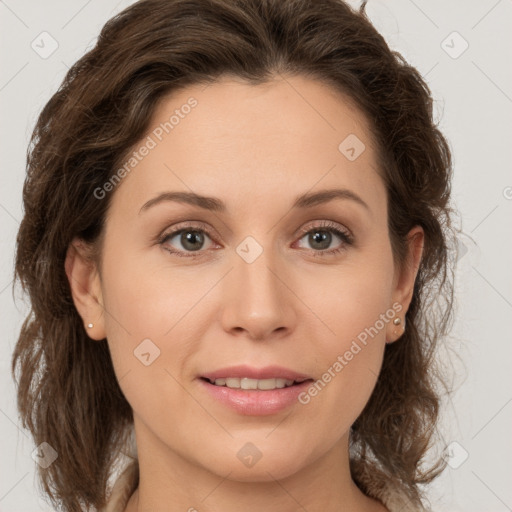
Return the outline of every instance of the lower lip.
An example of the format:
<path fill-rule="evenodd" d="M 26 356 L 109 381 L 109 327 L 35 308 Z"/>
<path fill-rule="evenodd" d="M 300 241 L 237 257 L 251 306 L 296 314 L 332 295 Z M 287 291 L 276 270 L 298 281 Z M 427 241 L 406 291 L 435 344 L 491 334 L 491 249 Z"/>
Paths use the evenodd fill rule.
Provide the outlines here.
<path fill-rule="evenodd" d="M 199 378 L 200 383 L 209 394 L 216 400 L 233 409 L 240 414 L 258 416 L 269 415 L 277 413 L 291 406 L 293 403 L 298 402 L 298 396 L 308 388 L 311 384 L 313 380 L 308 380 L 292 386 L 271 390 L 246 390 L 229 388 L 225 386 L 217 386 Z"/>

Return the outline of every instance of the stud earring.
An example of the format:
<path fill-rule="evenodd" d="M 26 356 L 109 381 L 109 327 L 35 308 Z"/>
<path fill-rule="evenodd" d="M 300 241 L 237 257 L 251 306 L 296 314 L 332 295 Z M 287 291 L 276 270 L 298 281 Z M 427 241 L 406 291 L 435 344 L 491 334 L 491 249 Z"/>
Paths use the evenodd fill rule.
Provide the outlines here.
<path fill-rule="evenodd" d="M 92 328 L 93 326 L 92 322 L 91 324 L 90 322 L 87 326 L 88 328 Z"/>
<path fill-rule="evenodd" d="M 399 326 L 402 322 L 401 318 L 398 317 L 393 320 L 393 324 Z M 403 328 L 404 331 L 406 326 L 405 323 L 405 317 L 403 323 L 402 329 Z"/>
<path fill-rule="evenodd" d="M 396 327 L 397 326 L 403 323 L 400 317 L 396 317 L 393 321 L 393 323 Z M 397 339 L 401 337 L 401 336 L 397 330 L 394 331 L 395 336 L 397 336 Z M 403 325 L 402 328 L 404 332 L 405 330 L 405 317 L 404 319 Z M 392 341 L 386 341 L 387 344 L 392 343 Z"/>

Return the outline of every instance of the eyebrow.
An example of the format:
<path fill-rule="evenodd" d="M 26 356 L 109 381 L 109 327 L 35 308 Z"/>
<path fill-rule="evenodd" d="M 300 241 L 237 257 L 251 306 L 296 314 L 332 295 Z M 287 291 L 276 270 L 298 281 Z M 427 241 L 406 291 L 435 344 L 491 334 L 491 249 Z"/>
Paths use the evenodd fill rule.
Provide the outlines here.
<path fill-rule="evenodd" d="M 164 192 L 146 202 L 140 209 L 139 214 L 162 202 L 171 201 L 188 204 L 207 210 L 220 213 L 225 213 L 228 209 L 223 201 L 214 197 L 204 196 L 191 192 Z M 329 202 L 335 199 L 350 200 L 362 206 L 370 212 L 370 209 L 366 202 L 358 195 L 354 192 L 348 189 L 331 189 L 310 193 L 306 193 L 297 197 L 293 203 L 292 208 L 305 209 Z"/>

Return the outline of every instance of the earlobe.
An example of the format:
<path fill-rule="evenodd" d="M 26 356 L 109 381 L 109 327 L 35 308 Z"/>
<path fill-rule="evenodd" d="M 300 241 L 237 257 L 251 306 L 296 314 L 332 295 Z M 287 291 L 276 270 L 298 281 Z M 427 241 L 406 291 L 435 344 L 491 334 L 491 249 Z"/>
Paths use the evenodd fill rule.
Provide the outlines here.
<path fill-rule="evenodd" d="M 103 340 L 106 336 L 104 321 L 100 277 L 95 264 L 90 256 L 90 249 L 84 241 L 76 237 L 69 246 L 67 252 L 65 262 L 65 269 L 74 303 L 77 310 L 83 321 L 85 330 L 90 338 L 97 340 Z"/>
<path fill-rule="evenodd" d="M 399 339 L 404 333 L 406 328 L 406 324 L 405 313 L 403 313 L 403 318 L 400 316 L 396 316 L 392 323 L 391 327 L 392 331 L 390 335 L 389 332 L 386 338 L 386 343 L 389 344 L 393 343 Z"/>

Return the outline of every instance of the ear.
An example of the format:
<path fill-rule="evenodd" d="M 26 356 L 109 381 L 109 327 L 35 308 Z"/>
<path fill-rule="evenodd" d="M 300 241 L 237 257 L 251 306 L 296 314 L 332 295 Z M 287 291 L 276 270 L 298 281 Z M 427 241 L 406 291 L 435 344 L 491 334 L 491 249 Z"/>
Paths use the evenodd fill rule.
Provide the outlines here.
<path fill-rule="evenodd" d="M 76 237 L 69 246 L 67 252 L 65 262 L 65 270 L 70 286 L 72 297 L 76 308 L 84 323 L 84 328 L 88 336 L 95 340 L 103 340 L 106 336 L 103 310 L 104 312 L 100 277 L 96 265 L 91 257 L 91 248 L 82 240 Z M 91 329 L 87 326 L 92 323 Z"/>
<path fill-rule="evenodd" d="M 401 270 L 397 270 L 395 274 L 394 284 L 394 288 L 392 296 L 393 304 L 399 303 L 401 307 L 395 318 L 400 318 L 400 323 L 397 325 L 392 321 L 388 323 L 387 342 L 391 343 L 399 339 L 405 331 L 406 327 L 405 316 L 411 302 L 414 290 L 414 286 L 418 270 L 420 265 L 423 252 L 424 238 L 424 232 L 421 226 L 416 226 L 409 231 L 407 238 L 407 252 L 405 260 Z"/>

